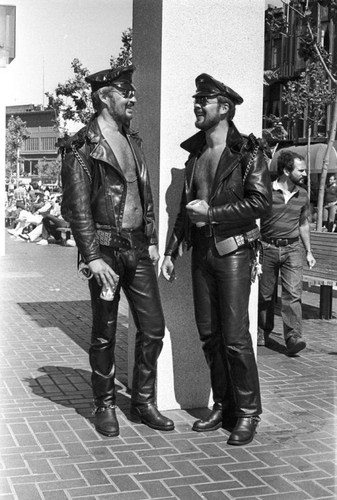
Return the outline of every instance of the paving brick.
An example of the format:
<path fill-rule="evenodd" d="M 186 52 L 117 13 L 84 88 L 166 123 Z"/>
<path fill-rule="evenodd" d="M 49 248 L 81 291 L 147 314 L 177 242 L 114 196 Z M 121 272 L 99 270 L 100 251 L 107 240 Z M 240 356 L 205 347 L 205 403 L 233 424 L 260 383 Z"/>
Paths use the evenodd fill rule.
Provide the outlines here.
<path fill-rule="evenodd" d="M 84 470 L 97 469 L 97 467 L 98 463 L 101 469 L 106 469 L 111 467 L 115 467 L 120 465 L 120 462 L 116 460 L 100 460 L 99 462 L 95 460 L 88 461 L 88 459 L 81 463 L 77 463 L 77 466 L 79 470 Z"/>
<path fill-rule="evenodd" d="M 208 500 L 224 500 L 232 498 L 229 493 L 228 496 L 225 492 L 221 491 L 216 491 L 218 492 L 208 492 L 203 494 L 202 498 Z"/>
<path fill-rule="evenodd" d="M 125 466 L 140 465 L 141 465 L 141 460 L 139 459 L 135 453 L 127 452 L 120 452 L 114 454 L 118 461 Z"/>
<path fill-rule="evenodd" d="M 101 500 L 101 496 L 105 494 L 113 496 L 113 494 L 117 492 L 116 488 L 111 484 L 106 485 L 100 485 L 80 487 L 70 486 L 65 488 L 70 498 L 78 498 L 81 500 L 86 498 L 92 496 L 96 499 L 98 498 Z"/>
<path fill-rule="evenodd" d="M 128 474 L 133 475 L 148 472 L 148 468 L 144 465 L 134 465 L 132 466 L 121 467 L 107 468 L 105 470 L 106 474 L 110 476 L 118 475 L 123 474 Z"/>
<path fill-rule="evenodd" d="M 142 461 L 146 464 L 149 469 L 153 471 L 158 471 L 162 470 L 162 471 L 166 470 L 170 470 L 171 466 L 167 464 L 167 462 L 160 457 L 142 457 Z M 175 463 L 175 468 L 178 470 L 176 465 Z M 191 467 L 193 467 L 192 464 Z"/>
<path fill-rule="evenodd" d="M 194 464 L 189 461 L 178 461 L 180 462 L 175 462 L 171 463 L 171 467 L 176 471 L 182 476 L 186 476 L 199 475 L 200 473 L 200 469 L 195 466 Z M 204 472 L 203 468 L 202 470 L 201 468 L 202 472 Z"/>
<path fill-rule="evenodd" d="M 120 492 L 114 493 L 109 493 L 106 495 L 101 495 L 98 500 L 112 500 L 110 499 L 119 500 L 142 500 L 149 499 L 148 495 L 143 491 L 138 491 L 136 492 L 130 492 L 124 493 Z M 95 496 L 95 500 L 97 500 L 96 498 Z"/>
<path fill-rule="evenodd" d="M 137 484 L 132 476 L 124 475 L 114 475 L 110 478 L 116 486 L 119 491 L 130 491 L 139 490 L 140 486 Z"/>
<path fill-rule="evenodd" d="M 117 400 L 121 434 L 119 438 L 106 438 L 96 433 L 92 424 L 90 374 L 87 351 L 89 346 L 91 322 L 90 302 L 86 283 L 79 282 L 74 271 L 77 250 L 49 245 L 47 252 L 37 246 L 28 247 L 11 240 L 9 252 L 0 261 L 6 261 L 6 272 L 0 276 L 0 352 L 4 374 L 0 383 L 1 411 L 4 422 L 0 429 L 2 478 L 3 490 L 0 499 L 22 500 L 28 499 L 59 500 L 75 498 L 82 500 L 139 500 L 157 498 L 228 500 L 239 498 L 262 500 L 306 500 L 322 494 L 321 498 L 336 499 L 336 416 L 335 384 L 337 379 L 334 358 L 336 321 L 324 321 L 312 318 L 317 312 L 318 295 L 304 292 L 304 328 L 309 347 L 297 358 L 287 358 L 283 353 L 282 326 L 278 308 L 276 312 L 274 341 L 280 345 L 278 351 L 258 347 L 258 357 L 264 411 L 256 438 L 247 446 L 238 448 L 227 446 L 228 432 L 221 429 L 211 433 L 197 434 L 191 430 L 192 421 L 208 413 L 208 409 L 193 410 L 193 415 L 181 409 L 165 413 L 176 422 L 176 430 L 169 433 L 160 433 L 141 424 L 134 425 L 129 419 L 130 398 L 124 387 L 127 382 L 127 308 L 124 300 L 119 322 L 116 354 L 119 384 Z M 29 276 L 25 264 L 28 259 L 30 264 Z M 337 311 L 337 302 L 334 296 L 333 308 Z"/>
<path fill-rule="evenodd" d="M 176 495 L 175 498 L 187 500 L 196 500 L 200 498 L 201 499 L 205 498 L 203 495 L 191 487 L 187 486 L 179 486 L 181 487 L 177 487 L 171 488 L 173 493 Z M 221 500 L 221 497 L 219 497 L 219 500 Z"/>
<path fill-rule="evenodd" d="M 230 495 L 234 498 L 247 498 L 250 500 L 260 496 L 266 495 L 271 493 L 272 489 L 266 486 L 262 486 L 258 487 L 254 487 L 241 489 L 231 489 L 230 491 Z"/>
<path fill-rule="evenodd" d="M 0 477 L 0 493 L 4 495 L 6 494 L 10 494 L 11 492 L 11 488 L 8 479 L 4 477 Z"/>
<path fill-rule="evenodd" d="M 97 485 L 109 484 L 110 482 L 108 478 L 100 468 L 99 464 L 96 465 L 99 466 L 95 469 L 82 471 L 82 475 L 90 486 Z"/>
<path fill-rule="evenodd" d="M 214 466 L 206 466 L 200 467 L 200 470 L 205 474 L 206 474 L 209 479 L 215 482 L 222 481 L 226 481 L 233 480 L 233 479 L 232 475 L 230 475 L 222 468 L 217 465 L 212 465 Z"/>
<path fill-rule="evenodd" d="M 279 493 L 279 492 L 266 495 L 262 496 L 263 500 L 307 500 L 311 498 L 308 494 L 302 491 L 292 491 L 290 496 L 288 492 L 286 493 Z"/>
<path fill-rule="evenodd" d="M 142 487 L 146 492 L 151 499 L 162 499 L 171 496 L 170 492 L 161 481 L 149 481 L 147 482 L 142 482 Z"/>
<path fill-rule="evenodd" d="M 69 465 L 64 465 L 54 466 L 54 469 L 58 477 L 63 480 L 70 479 L 75 479 L 82 478 L 82 476 L 76 466 L 71 464 L 67 464 Z"/>
<path fill-rule="evenodd" d="M 8 469 L 12 469 L 25 468 L 26 466 L 24 461 L 22 457 L 17 455 L 2 455 L 1 457 L 1 461 L 3 464 L 4 468 Z M 0 442 L 1 444 L 1 440 L 0 438 Z"/>
<path fill-rule="evenodd" d="M 243 470 L 245 471 L 232 471 L 231 474 L 234 478 L 235 479 L 239 481 L 243 486 L 247 487 L 260 486 L 264 484 L 264 482 L 256 476 L 249 471 L 247 470 Z"/>
<path fill-rule="evenodd" d="M 48 491 L 46 495 L 42 495 L 45 500 L 69 500 L 69 496 L 62 490 L 56 490 L 54 491 Z M 88 500 L 87 496 L 85 500 Z"/>
<path fill-rule="evenodd" d="M 168 479 L 172 478 L 181 477 L 179 473 L 175 470 L 166 470 L 168 471 L 152 472 L 141 472 L 137 473 L 134 477 L 138 482 L 142 484 L 143 482 L 150 481 L 161 480 L 167 482 Z"/>
<path fill-rule="evenodd" d="M 297 491 L 297 487 L 282 477 L 277 475 L 278 476 L 274 475 L 275 476 L 269 475 L 271 476 L 264 476 L 262 477 L 263 481 L 269 485 L 276 491 L 279 493 L 289 493 L 289 497 L 291 497 L 294 491 Z"/>
<path fill-rule="evenodd" d="M 314 498 L 323 498 L 330 494 L 331 492 L 322 487 L 314 481 L 301 481 L 296 484 L 300 487 L 300 488 L 308 493 Z"/>
<path fill-rule="evenodd" d="M 39 500 L 44 499 L 42 495 L 34 484 L 22 484 L 20 485 L 16 485 L 15 484 L 14 489 L 19 500 Z"/>
<path fill-rule="evenodd" d="M 21 484 L 25 484 L 36 483 L 34 484 L 42 483 L 50 481 L 55 481 L 59 478 L 53 473 L 44 473 L 46 474 L 22 475 L 12 476 L 11 480 L 13 484 L 14 485 Z"/>
<path fill-rule="evenodd" d="M 41 482 L 39 485 L 40 489 L 44 492 L 51 491 L 59 489 L 66 490 L 73 488 L 77 488 L 82 487 L 87 485 L 83 479 L 72 479 L 62 480 L 58 479 L 54 481 L 45 482 Z"/>

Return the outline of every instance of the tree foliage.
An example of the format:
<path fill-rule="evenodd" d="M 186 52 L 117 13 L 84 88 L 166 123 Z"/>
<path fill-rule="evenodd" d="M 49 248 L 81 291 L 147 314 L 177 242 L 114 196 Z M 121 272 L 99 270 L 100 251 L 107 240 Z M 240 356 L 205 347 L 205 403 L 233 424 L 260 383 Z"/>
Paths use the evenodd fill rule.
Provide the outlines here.
<path fill-rule="evenodd" d="M 71 63 L 74 75 L 63 83 L 59 83 L 54 91 L 45 93 L 48 99 L 48 106 L 54 109 L 55 115 L 55 124 L 62 136 L 67 134 L 70 121 L 85 124 L 88 120 L 93 111 L 90 95 L 91 95 L 91 89 L 89 84 L 84 80 L 89 72 L 78 59 L 74 59 Z M 132 64 L 132 30 L 129 28 L 123 32 L 121 38 L 122 44 L 119 55 L 116 57 L 111 56 L 110 63 L 111 68 L 121 65 Z"/>
<path fill-rule="evenodd" d="M 283 117 L 294 123 L 300 119 L 305 119 L 310 126 L 318 124 L 326 114 L 326 107 L 333 102 L 335 95 L 335 90 L 331 88 L 329 80 L 325 71 L 320 61 L 312 61 L 307 64 L 305 72 L 303 72 L 298 80 L 291 80 L 287 82 L 282 94 L 282 99 L 287 105 L 288 113 Z"/>
<path fill-rule="evenodd" d="M 70 121 L 85 123 L 88 121 L 89 117 L 93 111 L 90 99 L 90 86 L 84 79 L 89 73 L 88 69 L 84 67 L 79 60 L 76 58 L 70 63 L 74 73 L 74 77 L 70 78 L 64 83 L 59 83 L 53 93 L 47 92 L 46 95 L 48 99 L 48 107 L 53 108 L 55 113 L 55 125 L 63 136 L 67 131 L 67 123 Z"/>
<path fill-rule="evenodd" d="M 18 162 L 19 156 L 19 151 L 23 144 L 25 140 L 29 138 L 30 135 L 27 128 L 27 124 L 18 116 L 14 117 L 13 114 L 9 119 L 8 124 L 6 130 L 6 161 L 12 166 Z"/>
<path fill-rule="evenodd" d="M 38 174 L 41 178 L 47 179 L 46 178 L 50 179 L 54 182 L 58 181 L 61 166 L 61 162 L 60 159 L 51 160 L 47 160 L 44 158 L 45 159 L 40 159 L 37 164 L 37 168 Z"/>
<path fill-rule="evenodd" d="M 121 37 L 122 45 L 119 54 L 116 59 L 115 57 L 111 56 L 110 60 L 110 64 L 111 68 L 115 68 L 119 66 L 126 66 L 132 64 L 132 30 L 133 29 L 129 28 L 123 32 Z"/>

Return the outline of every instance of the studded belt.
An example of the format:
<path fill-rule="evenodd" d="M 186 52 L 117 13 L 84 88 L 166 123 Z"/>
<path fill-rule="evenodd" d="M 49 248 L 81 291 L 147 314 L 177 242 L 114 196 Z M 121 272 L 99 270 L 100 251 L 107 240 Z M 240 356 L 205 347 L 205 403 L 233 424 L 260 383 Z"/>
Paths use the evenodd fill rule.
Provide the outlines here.
<path fill-rule="evenodd" d="M 116 229 L 108 226 L 98 225 L 97 223 L 96 228 L 96 233 L 97 239 L 100 245 L 109 247 L 125 249 L 138 248 L 144 245 L 147 241 L 147 239 L 142 228 L 132 229 L 122 229 L 121 233 L 118 233 Z"/>

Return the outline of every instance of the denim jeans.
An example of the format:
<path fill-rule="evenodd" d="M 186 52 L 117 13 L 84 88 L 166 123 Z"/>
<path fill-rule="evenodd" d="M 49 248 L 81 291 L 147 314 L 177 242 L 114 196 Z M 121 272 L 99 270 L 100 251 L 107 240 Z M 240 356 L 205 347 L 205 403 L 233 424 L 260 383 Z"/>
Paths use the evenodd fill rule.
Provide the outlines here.
<path fill-rule="evenodd" d="M 279 273 L 281 278 L 282 295 L 281 314 L 283 322 L 283 330 L 285 342 L 290 337 L 302 337 L 302 306 L 301 302 L 302 288 L 303 264 L 303 251 L 301 243 L 298 241 L 289 245 L 282 247 L 277 247 L 271 244 L 263 242 L 263 260 L 262 273 L 259 286 L 258 328 L 260 333 L 268 334 L 272 332 L 274 325 L 275 290 Z"/>

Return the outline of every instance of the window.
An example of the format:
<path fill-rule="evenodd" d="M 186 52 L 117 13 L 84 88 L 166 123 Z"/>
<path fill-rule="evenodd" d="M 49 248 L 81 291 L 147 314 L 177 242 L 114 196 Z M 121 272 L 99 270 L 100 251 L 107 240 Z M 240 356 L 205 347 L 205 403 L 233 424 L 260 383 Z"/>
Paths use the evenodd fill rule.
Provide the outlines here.
<path fill-rule="evenodd" d="M 41 139 L 42 143 L 42 151 L 55 151 L 56 147 L 55 146 L 56 141 L 57 141 L 56 137 L 44 137 Z"/>
<path fill-rule="evenodd" d="M 38 151 L 39 149 L 39 138 L 29 138 L 25 141 L 24 146 L 24 150 L 27 151 Z"/>

